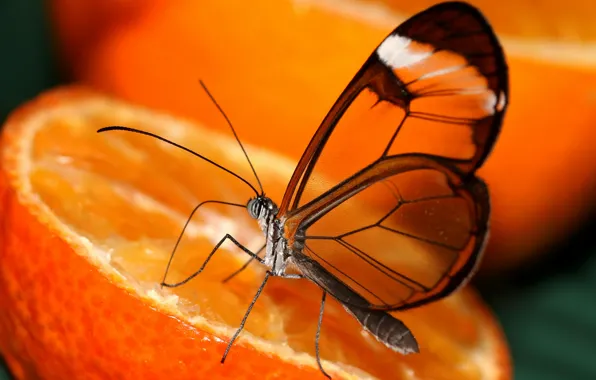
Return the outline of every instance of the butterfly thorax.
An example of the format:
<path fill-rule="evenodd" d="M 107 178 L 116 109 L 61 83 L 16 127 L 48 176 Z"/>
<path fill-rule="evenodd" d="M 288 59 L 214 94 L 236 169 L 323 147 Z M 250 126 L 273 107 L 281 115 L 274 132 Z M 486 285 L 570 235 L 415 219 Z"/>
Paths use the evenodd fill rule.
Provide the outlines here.
<path fill-rule="evenodd" d="M 249 200 L 247 206 L 248 213 L 252 218 L 256 219 L 265 237 L 266 241 L 264 264 L 269 267 L 274 275 L 283 275 L 286 269 L 289 256 L 286 254 L 287 242 L 283 234 L 283 224 L 279 218 L 277 218 L 278 208 L 276 204 L 269 198 L 264 195 L 260 195 Z"/>

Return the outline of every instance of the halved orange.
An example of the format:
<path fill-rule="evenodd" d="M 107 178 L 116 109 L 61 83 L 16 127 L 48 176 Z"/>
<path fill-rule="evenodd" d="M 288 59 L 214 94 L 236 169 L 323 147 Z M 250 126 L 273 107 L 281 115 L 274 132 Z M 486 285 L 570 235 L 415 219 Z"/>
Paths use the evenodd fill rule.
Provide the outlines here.
<path fill-rule="evenodd" d="M 230 336 L 234 333 L 263 276 L 263 268 L 255 264 L 225 284 L 221 280 L 239 268 L 246 258 L 229 245 L 213 259 L 205 272 L 184 286 L 168 290 L 159 287 L 170 252 L 191 209 L 201 200 L 214 199 L 245 202 L 250 194 L 241 182 L 180 150 L 143 136 L 123 133 L 97 134 L 97 128 L 117 124 L 149 130 L 186 145 L 249 178 L 250 172 L 234 139 L 179 119 L 124 103 L 83 88 L 67 87 L 49 91 L 15 111 L 4 126 L 0 151 L 0 310 L 0 351 L 17 379 L 203 379 L 286 379 L 323 378 L 314 361 L 314 341 L 321 291 L 308 281 L 271 279 L 252 312 L 245 329 L 223 365 L 219 362 Z M 366 332 L 335 301 L 327 301 L 320 344 L 324 367 L 336 379 L 511 379 L 511 369 L 506 343 L 495 319 L 469 287 L 447 299 L 419 309 L 397 314 L 415 333 L 422 353 L 404 356 L 387 349 Z M 263 238 L 245 210 L 215 207 L 198 214 L 189 225 L 168 277 L 169 282 L 179 281 L 197 269 L 218 239 L 227 231 L 254 249 Z M 294 166 L 291 161 L 259 147 L 247 146 L 269 196 L 279 200 Z"/>

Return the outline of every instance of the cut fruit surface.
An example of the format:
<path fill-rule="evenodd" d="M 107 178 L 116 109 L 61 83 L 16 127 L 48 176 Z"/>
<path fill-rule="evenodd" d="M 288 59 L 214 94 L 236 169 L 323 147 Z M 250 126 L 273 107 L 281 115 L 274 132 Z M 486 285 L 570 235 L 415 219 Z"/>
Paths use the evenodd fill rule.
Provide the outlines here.
<path fill-rule="evenodd" d="M 97 134 L 97 129 L 110 125 L 123 125 L 153 132 L 183 144 L 251 180 L 251 172 L 234 139 L 188 122 L 114 100 L 80 87 L 67 87 L 47 92 L 14 112 L 3 129 L 0 154 L 0 261 L 0 350 L 17 379 L 109 378 L 130 379 L 196 378 L 277 379 L 323 378 L 314 361 L 314 342 L 321 291 L 307 280 L 270 280 L 224 364 L 219 363 L 228 340 L 238 326 L 262 278 L 264 269 L 256 263 L 224 285 L 221 280 L 242 266 L 247 258 L 230 244 L 219 251 L 202 274 L 180 288 L 164 289 L 159 288 L 171 250 L 191 210 L 200 202 L 209 199 L 245 203 L 252 193 L 244 183 L 182 151 L 145 136 L 116 132 Z M 369 335 L 335 301 L 327 301 L 321 338 L 321 352 L 324 367 L 336 379 L 510 379 L 511 371 L 506 344 L 496 321 L 471 289 L 464 289 L 450 298 L 419 309 L 397 314 L 416 335 L 422 353 L 405 357 L 386 348 Z M 190 223 L 168 273 L 168 282 L 180 281 L 198 269 L 216 242 L 228 232 L 256 251 L 263 243 L 262 235 L 244 209 L 215 205 L 199 213 Z M 294 165 L 290 160 L 250 145 L 247 149 L 271 199 L 280 200 Z"/>

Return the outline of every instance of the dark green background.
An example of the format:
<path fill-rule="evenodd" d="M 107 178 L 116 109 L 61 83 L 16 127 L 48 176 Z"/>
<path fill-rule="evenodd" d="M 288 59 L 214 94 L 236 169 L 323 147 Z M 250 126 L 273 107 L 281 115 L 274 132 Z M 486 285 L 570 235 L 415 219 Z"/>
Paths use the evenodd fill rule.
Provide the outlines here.
<path fill-rule="evenodd" d="M 596 231 L 596 221 L 587 224 L 565 243 L 553 248 L 540 263 L 529 266 L 509 275 L 478 284 L 484 295 L 495 310 L 503 325 L 512 349 L 516 380 L 556 380 L 560 379 L 587 380 L 596 379 L 596 254 L 596 246 L 592 231 Z M 41 0 L 0 0 L 0 121 L 4 119 L 11 109 L 45 89 L 61 82 L 53 57 L 48 20 Z M 9 373 L 0 365 L 0 380 L 10 379 Z"/>

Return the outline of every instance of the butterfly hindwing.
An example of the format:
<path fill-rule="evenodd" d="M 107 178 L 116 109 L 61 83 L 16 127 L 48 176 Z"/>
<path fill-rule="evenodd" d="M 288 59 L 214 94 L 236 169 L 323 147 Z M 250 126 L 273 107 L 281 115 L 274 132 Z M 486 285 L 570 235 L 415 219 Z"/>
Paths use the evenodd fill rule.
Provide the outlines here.
<path fill-rule="evenodd" d="M 487 234 L 490 207 L 487 188 L 481 180 L 474 178 L 463 180 L 453 160 L 439 159 L 427 155 L 407 154 L 383 159 L 358 173 L 286 220 L 286 230 L 295 236 L 287 242 L 310 259 L 315 261 L 330 274 L 359 297 L 345 291 L 340 292 L 315 278 L 310 278 L 343 303 L 367 309 L 388 310 L 403 310 L 422 305 L 450 294 L 467 280 L 479 262 Z M 368 209 L 361 209 L 365 203 Z"/>

